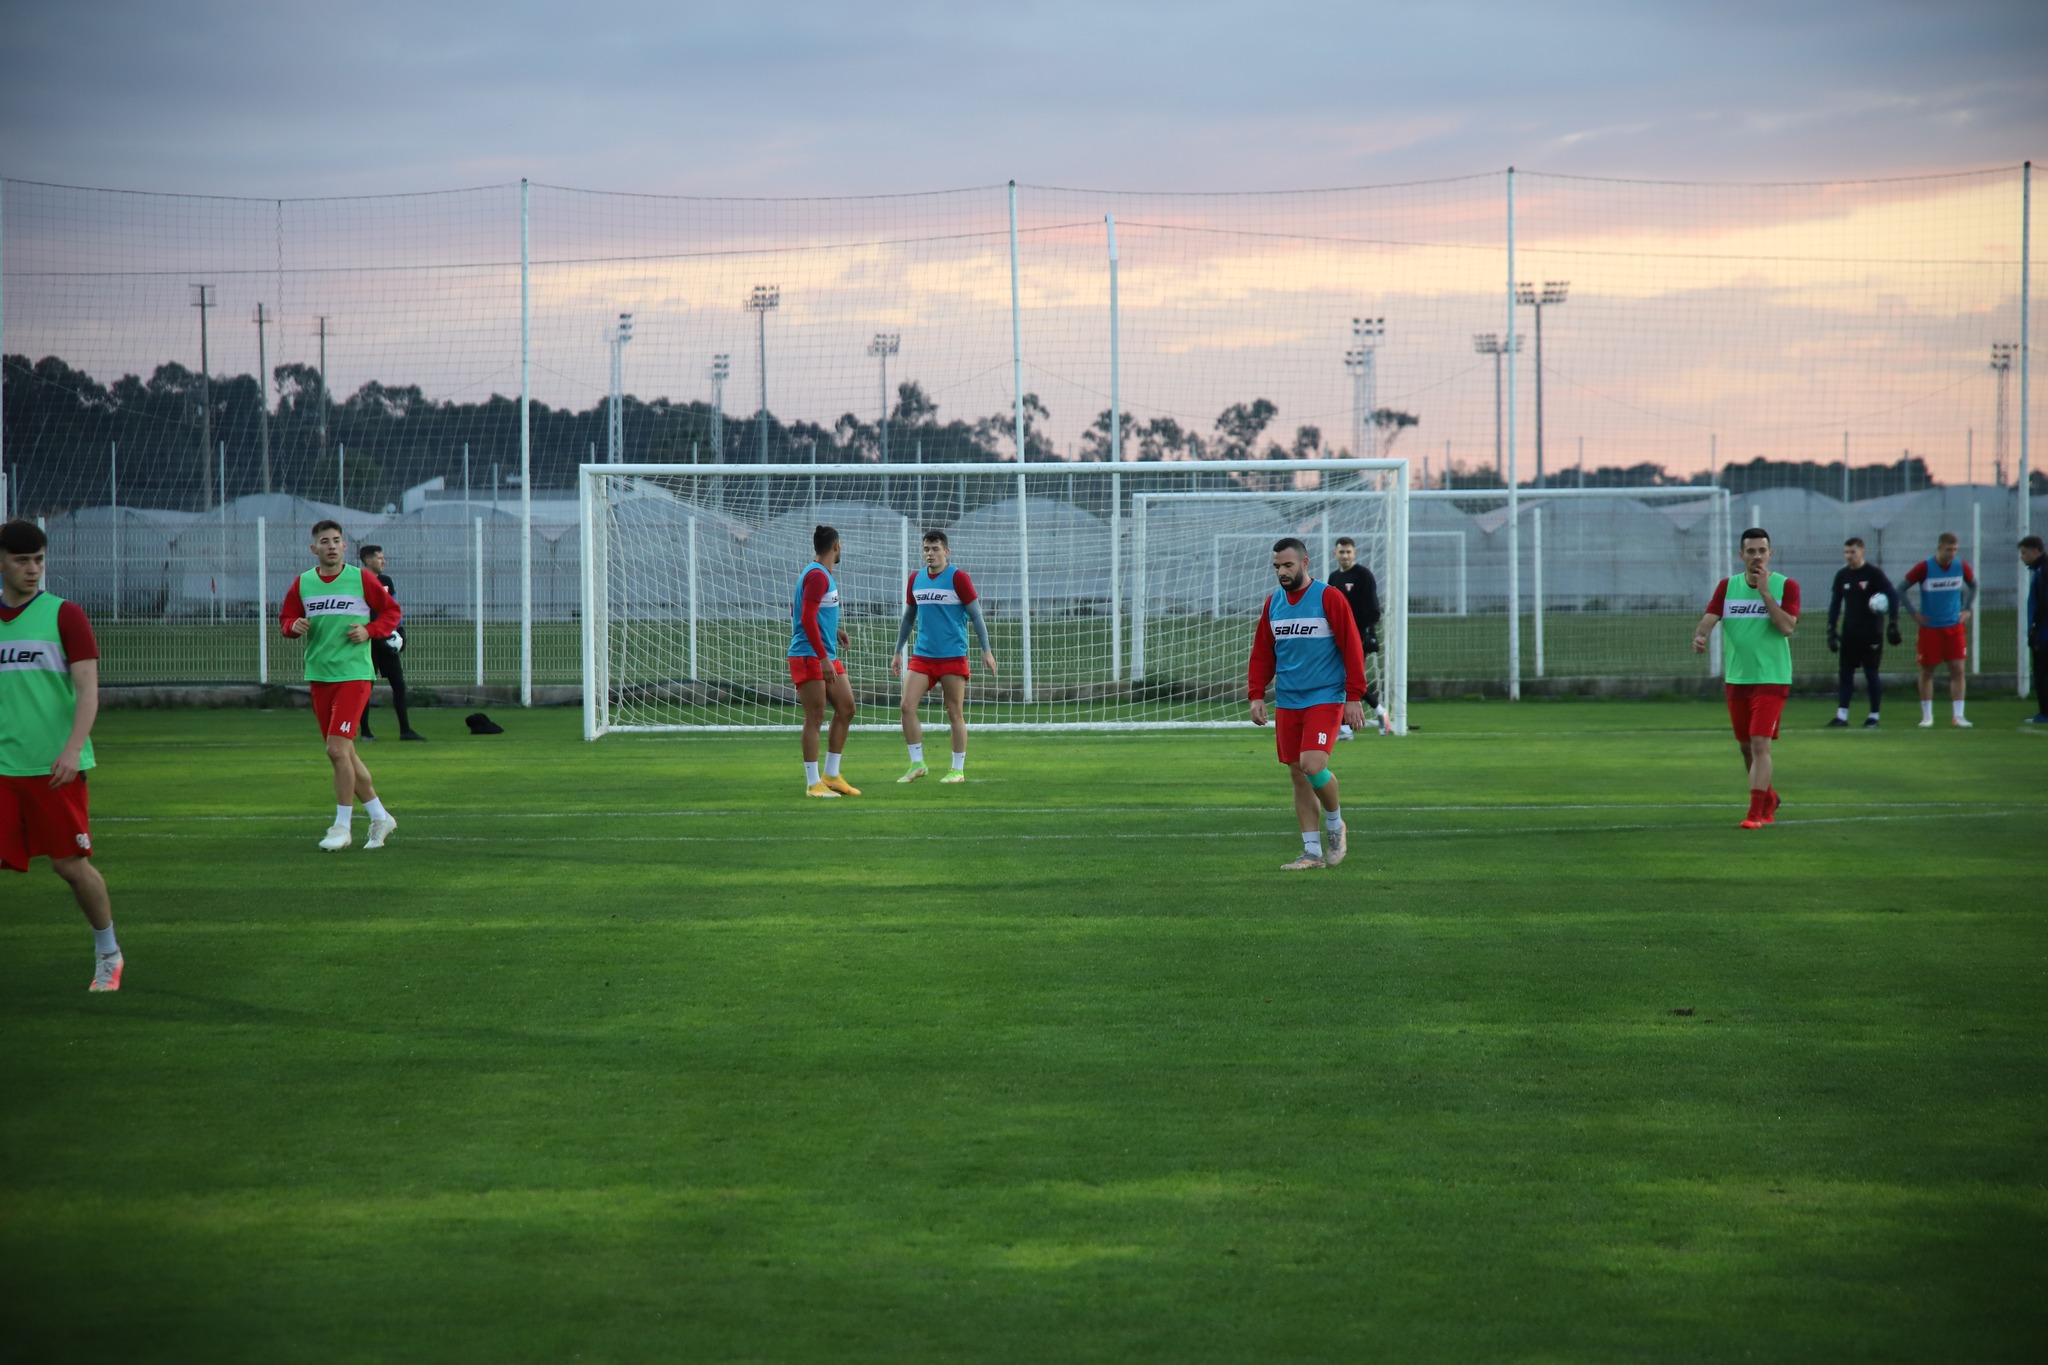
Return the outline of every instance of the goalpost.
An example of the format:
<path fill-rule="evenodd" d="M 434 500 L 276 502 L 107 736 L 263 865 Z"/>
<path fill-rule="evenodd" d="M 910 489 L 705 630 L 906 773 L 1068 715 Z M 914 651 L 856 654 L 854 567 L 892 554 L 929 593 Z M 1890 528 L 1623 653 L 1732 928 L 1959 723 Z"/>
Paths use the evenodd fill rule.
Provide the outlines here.
<path fill-rule="evenodd" d="M 1375 667 L 1395 733 L 1406 730 L 1407 462 L 1340 459 L 1123 463 L 767 465 L 584 464 L 579 471 L 580 613 L 586 739 L 617 731 L 780 731 L 798 722 L 786 661 L 796 580 L 811 557 L 812 527 L 828 523 L 840 531 L 843 557 L 838 569 L 847 674 L 862 708 L 855 729 L 896 731 L 899 682 L 888 671 L 910 573 L 921 565 L 922 531 L 939 528 L 979 594 L 1000 673 L 990 678 L 977 656 L 968 696 L 968 722 L 979 729 L 1055 730 L 1142 729 L 1245 725 L 1244 680 L 1252 633 L 1272 584 L 1270 543 L 1291 534 L 1310 544 L 1314 574 L 1328 573 L 1327 541 L 1349 533 L 1382 586 L 1385 610 Z M 1225 570 L 1215 566 L 1220 535 L 1243 547 Z"/>

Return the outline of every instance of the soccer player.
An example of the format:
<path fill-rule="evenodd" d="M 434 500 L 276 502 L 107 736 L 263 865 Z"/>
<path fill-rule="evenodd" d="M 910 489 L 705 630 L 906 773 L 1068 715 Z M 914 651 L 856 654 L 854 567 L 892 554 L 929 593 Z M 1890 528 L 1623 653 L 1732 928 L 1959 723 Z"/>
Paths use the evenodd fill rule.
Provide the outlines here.
<path fill-rule="evenodd" d="M 1255 726 L 1267 724 L 1266 687 L 1275 684 L 1277 757 L 1289 768 L 1303 848 L 1302 855 L 1282 868 L 1292 872 L 1338 865 L 1349 852 L 1337 781 L 1328 766 L 1328 755 L 1340 724 L 1365 725 L 1361 703 L 1366 691 L 1365 660 L 1360 634 L 1341 590 L 1310 578 L 1306 544 L 1288 536 L 1275 543 L 1271 561 L 1279 585 L 1265 603 L 1253 642 L 1248 677 L 1249 713 Z"/>
<path fill-rule="evenodd" d="M 312 527 L 312 550 L 317 564 L 292 582 L 281 607 L 280 625 L 285 636 L 305 640 L 305 672 L 312 694 L 313 708 L 332 768 L 336 808 L 334 822 L 318 845 L 330 852 L 350 846 L 353 800 L 361 798 L 370 820 L 364 849 L 380 849 L 398 824 L 376 794 L 371 774 L 357 753 L 355 740 L 374 676 L 369 641 L 387 638 L 400 625 L 401 609 L 374 576 L 344 562 L 346 541 L 342 526 L 324 519 Z"/>
<path fill-rule="evenodd" d="M 91 861 L 87 773 L 96 764 L 89 736 L 98 711 L 98 649 L 88 620 L 81 607 L 42 590 L 48 538 L 34 522 L 16 519 L 0 527 L 0 867 L 25 874 L 33 857 L 48 857 L 53 871 L 68 885 L 95 938 L 96 962 L 90 992 L 119 991 L 125 964 L 113 927 L 108 886 Z"/>
<path fill-rule="evenodd" d="M 1377 626 L 1382 616 L 1375 576 L 1368 567 L 1358 561 L 1355 540 L 1346 534 L 1334 541 L 1334 554 L 1339 568 L 1329 576 L 1329 584 L 1343 591 L 1362 639 L 1364 654 L 1370 655 L 1378 652 Z M 1390 733 L 1389 718 L 1378 697 L 1376 688 L 1368 676 L 1364 706 L 1373 711 L 1382 734 Z M 1347 741 L 1354 738 L 1353 728 L 1347 724 L 1340 727 L 1338 739 Z"/>
<path fill-rule="evenodd" d="M 808 797 L 835 798 L 862 794 L 841 775 L 842 755 L 857 705 L 839 656 L 848 639 L 839 625 L 839 589 L 832 571 L 842 557 L 839 534 L 831 526 L 819 525 L 813 530 L 814 559 L 802 572 L 792 600 L 792 634 L 788 650 L 788 666 L 804 715 L 802 741 L 806 788 Z M 822 775 L 820 771 L 820 733 L 829 699 L 833 713 Z"/>
<path fill-rule="evenodd" d="M 1978 587 L 1972 567 L 1957 557 L 1959 538 L 1950 531 L 1938 535 L 1936 555 L 1909 568 L 1902 584 L 1902 592 L 1920 591 L 1920 607 L 1912 612 L 1917 625 L 1916 650 L 1921 717 L 1918 728 L 1933 727 L 1933 680 L 1936 666 L 1946 662 L 1949 671 L 1953 727 L 1973 728 L 1965 717 L 1967 629 Z"/>
<path fill-rule="evenodd" d="M 401 630 L 394 629 L 389 639 L 373 639 L 369 642 L 373 669 L 386 679 L 391 688 L 393 709 L 399 724 L 401 741 L 423 742 L 425 737 L 415 732 L 410 725 L 406 697 L 406 686 L 400 654 L 406 643 Z M 386 557 L 381 545 L 364 545 L 359 548 L 358 557 L 362 567 L 374 576 L 386 592 L 395 598 L 395 583 L 386 571 Z M 360 723 L 359 741 L 374 741 L 366 708 Z"/>
<path fill-rule="evenodd" d="M 1766 530 L 1749 527 L 1740 538 L 1743 574 L 1719 582 L 1693 636 L 1694 653 L 1706 652 L 1709 633 L 1718 618 L 1722 627 L 1725 693 L 1734 731 L 1748 777 L 1751 804 L 1741 827 L 1753 830 L 1772 823 L 1781 800 L 1773 785 L 1772 742 L 1776 739 L 1793 675 L 1790 642 L 1801 607 L 1798 583 L 1768 569 L 1773 550 Z"/>
<path fill-rule="evenodd" d="M 1863 539 L 1851 536 L 1844 544 L 1845 567 L 1835 576 L 1828 614 L 1827 641 L 1830 652 L 1839 652 L 1838 709 L 1828 728 L 1847 728 L 1857 672 L 1861 668 L 1867 680 L 1870 703 L 1863 729 L 1878 729 L 1882 690 L 1880 667 L 1885 642 L 1900 644 L 1898 594 L 1882 569 L 1867 562 Z M 1872 611 L 1872 600 L 1881 595 L 1890 618 L 1887 629 L 1881 613 Z"/>
<path fill-rule="evenodd" d="M 2027 641 L 2037 696 L 2037 713 L 2023 723 L 2048 726 L 2048 555 L 2044 555 L 2043 537 L 2031 534 L 2018 541 L 2018 551 L 2027 574 L 2027 590 L 2024 604 Z"/>
<path fill-rule="evenodd" d="M 964 698 L 970 671 L 966 654 L 967 628 L 971 623 L 986 668 L 992 677 L 998 673 L 976 590 L 965 570 L 949 565 L 949 541 L 943 530 L 926 530 L 922 539 L 923 569 L 912 574 L 906 585 L 906 604 L 890 665 L 891 673 L 902 678 L 901 707 L 902 726 L 909 755 L 909 766 L 897 782 L 908 783 L 927 775 L 918 706 L 933 685 L 939 686 L 951 733 L 951 768 L 940 781 L 945 784 L 964 783 L 967 729 L 964 717 Z M 904 670 L 904 653 L 915 632 L 915 644 Z"/>

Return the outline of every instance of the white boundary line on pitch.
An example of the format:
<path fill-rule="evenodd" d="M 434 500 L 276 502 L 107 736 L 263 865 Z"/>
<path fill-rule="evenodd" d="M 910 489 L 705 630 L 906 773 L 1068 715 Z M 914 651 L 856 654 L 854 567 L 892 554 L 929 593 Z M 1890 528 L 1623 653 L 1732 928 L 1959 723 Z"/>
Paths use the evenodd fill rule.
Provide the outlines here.
<path fill-rule="evenodd" d="M 1019 833 L 812 835 L 805 843 L 846 844 L 944 842 L 1091 842 L 1240 839 L 1277 839 L 1292 831 L 1262 830 L 1213 832 L 1185 831 L 1163 832 Z M 1728 820 L 1535 827 L 1508 826 L 1396 829 L 1376 828 L 1360 837 L 1361 846 L 1402 838 L 1435 838 L 1459 836 L 1513 836 L 1689 830 L 1735 828 Z M 523 837 L 520 843 L 643 843 L 666 844 L 789 843 L 787 835 L 746 835 L 732 836 L 591 834 Z M 1982 814 L 2021 814 L 2036 808 L 2022 807 L 1988 811 L 1956 811 L 1931 814 L 1785 819 L 1774 822 L 1778 826 L 1834 825 L 1948 818 L 1968 818 Z M 502 843 L 487 836 L 411 835 L 401 841 L 415 843 Z M 133 838 L 177 838 L 172 834 L 139 832 Z"/>
<path fill-rule="evenodd" d="M 790 814 L 816 807 L 792 805 L 762 808 L 531 812 L 456 810 L 414 807 L 407 813 L 413 819 L 506 820 L 745 818 Z M 1375 814 L 1582 811 L 1624 810 L 1634 811 L 1731 809 L 1741 804 L 1732 798 L 1716 802 L 1638 803 L 1377 804 L 1353 808 Z M 1121 815 L 1252 814 L 1273 812 L 1276 802 L 1254 805 L 1097 806 L 959 806 L 956 813 L 968 815 L 1011 814 L 1054 816 L 1077 815 Z M 1943 811 L 1957 813 L 2004 813 L 2048 809 L 2048 803 L 1801 801 L 1795 803 L 1800 809 Z M 95 816 L 95 823 L 181 823 L 301 822 L 309 817 L 304 812 L 125 816 Z M 833 816 L 855 813 L 927 815 L 942 808 L 876 804 L 833 807 Z"/>

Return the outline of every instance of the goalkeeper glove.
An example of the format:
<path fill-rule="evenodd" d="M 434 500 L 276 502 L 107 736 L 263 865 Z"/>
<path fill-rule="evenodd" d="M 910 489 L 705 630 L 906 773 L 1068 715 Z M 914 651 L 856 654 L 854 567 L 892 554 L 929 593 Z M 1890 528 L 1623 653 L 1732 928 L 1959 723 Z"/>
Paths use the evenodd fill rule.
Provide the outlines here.
<path fill-rule="evenodd" d="M 1376 627 L 1367 627 L 1361 632 L 1362 644 L 1362 652 L 1368 655 L 1379 652 L 1380 647 Z"/>
<path fill-rule="evenodd" d="M 1895 620 L 1889 624 L 1886 637 L 1889 644 L 1895 646 L 1902 644 L 1902 635 Z"/>
<path fill-rule="evenodd" d="M 1827 633 L 1826 639 L 1829 652 L 1834 653 L 1839 652 L 1841 642 L 1841 638 L 1837 630 L 1831 627 Z"/>

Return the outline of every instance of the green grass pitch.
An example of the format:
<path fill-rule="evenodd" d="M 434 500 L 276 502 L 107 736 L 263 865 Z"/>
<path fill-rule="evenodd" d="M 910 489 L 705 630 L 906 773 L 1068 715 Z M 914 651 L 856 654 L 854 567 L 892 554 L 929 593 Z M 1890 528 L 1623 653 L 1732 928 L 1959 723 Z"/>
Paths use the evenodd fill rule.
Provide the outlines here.
<path fill-rule="evenodd" d="M 893 738 L 856 735 L 847 764 L 861 800 L 801 800 L 795 736 L 579 738 L 575 712 L 503 713 L 507 735 L 473 740 L 446 711 L 419 717 L 436 742 L 367 751 L 401 828 L 386 851 L 318 852 L 331 796 L 307 713 L 111 712 L 100 723 L 95 830 L 130 968 L 118 996 L 88 996 L 91 937 L 44 866 L 0 886 L 0 1361 L 2039 1361 L 2048 1335 L 2048 928 L 2042 901 L 2048 736 L 2022 732 L 2018 702 L 1984 698 L 1972 732 L 1916 731 L 1904 700 L 1883 733 L 1823 732 L 1824 702 L 1795 702 L 1779 750 L 1782 823 L 1742 833 L 1743 785 L 1719 707 L 1703 703 L 1420 704 L 1412 737 L 1342 745 L 1337 758 L 1355 850 L 1339 870 L 1281 875 L 1298 846 L 1269 731 L 982 738 L 965 788 L 892 785 L 904 756 Z"/>

